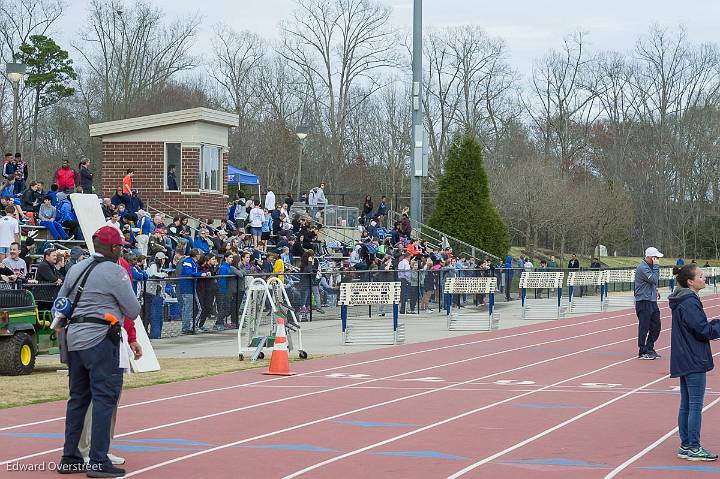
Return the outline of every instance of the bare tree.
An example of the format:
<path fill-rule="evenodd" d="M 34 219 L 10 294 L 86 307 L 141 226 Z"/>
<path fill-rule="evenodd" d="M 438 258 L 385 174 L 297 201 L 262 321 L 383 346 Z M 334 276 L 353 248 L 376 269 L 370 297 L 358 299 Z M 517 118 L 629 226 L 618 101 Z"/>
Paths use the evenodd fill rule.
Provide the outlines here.
<path fill-rule="evenodd" d="M 326 129 L 329 142 L 329 159 L 335 164 L 349 161 L 344 149 L 349 116 L 354 109 L 386 84 L 378 73 L 397 64 L 396 36 L 390 24 L 390 9 L 372 0 L 297 0 L 298 8 L 291 14 L 291 18 L 281 24 L 283 35 L 283 46 L 277 51 L 306 81 L 317 119 L 321 119 L 324 123 L 315 127 Z M 363 94 L 355 96 L 355 86 L 363 83 Z"/>
<path fill-rule="evenodd" d="M 158 8 L 138 0 L 130 8 L 109 1 L 93 0 L 91 4 L 86 32 L 81 35 L 81 41 L 74 45 L 77 52 L 83 59 L 87 75 L 83 80 L 88 83 L 82 91 L 91 94 L 84 99 L 93 106 L 87 109 L 105 121 L 125 118 L 133 114 L 143 114 L 143 102 L 159 92 L 173 76 L 180 72 L 188 70 L 195 66 L 195 60 L 188 54 L 200 21 L 198 17 L 179 19 L 167 24 L 163 21 L 163 12 Z"/>

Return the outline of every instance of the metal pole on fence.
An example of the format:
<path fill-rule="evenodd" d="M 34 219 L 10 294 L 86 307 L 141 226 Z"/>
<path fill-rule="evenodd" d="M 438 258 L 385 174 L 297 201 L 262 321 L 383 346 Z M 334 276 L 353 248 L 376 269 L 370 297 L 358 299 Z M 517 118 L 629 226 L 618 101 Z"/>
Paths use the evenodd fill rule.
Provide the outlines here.
<path fill-rule="evenodd" d="M 194 335 L 196 332 L 196 325 L 197 307 L 196 303 L 197 287 L 197 278 L 193 278 L 192 304 L 192 319 L 191 317 L 192 324 L 192 329 Z"/>

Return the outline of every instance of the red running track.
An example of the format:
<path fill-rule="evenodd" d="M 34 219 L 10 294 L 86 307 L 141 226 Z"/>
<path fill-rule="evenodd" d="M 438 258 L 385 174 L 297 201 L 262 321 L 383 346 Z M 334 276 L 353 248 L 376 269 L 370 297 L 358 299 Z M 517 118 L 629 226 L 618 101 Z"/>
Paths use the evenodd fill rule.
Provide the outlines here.
<path fill-rule="evenodd" d="M 512 329 L 294 363 L 298 376 L 268 377 L 255 370 L 123 392 L 113 451 L 127 458 L 127 477 L 168 478 L 294 478 L 352 478 L 356 477 L 415 478 L 680 478 L 720 474 L 720 464 L 687 462 L 674 457 L 678 441 L 675 428 L 678 402 L 677 381 L 668 378 L 669 311 L 661 307 L 664 328 L 656 349 L 665 357 L 655 361 L 636 360 L 637 321 L 633 310 L 590 315 Z M 45 477 L 51 472 L 27 471 L 27 467 L 48 467 L 61 456 L 64 402 L 0 411 L 0 462 L 5 477 Z M 709 374 L 703 439 L 707 448 L 720 450 L 720 440 L 713 427 L 720 415 L 720 382 L 714 372 Z M 704 299 L 708 316 L 720 316 L 720 296 Z"/>

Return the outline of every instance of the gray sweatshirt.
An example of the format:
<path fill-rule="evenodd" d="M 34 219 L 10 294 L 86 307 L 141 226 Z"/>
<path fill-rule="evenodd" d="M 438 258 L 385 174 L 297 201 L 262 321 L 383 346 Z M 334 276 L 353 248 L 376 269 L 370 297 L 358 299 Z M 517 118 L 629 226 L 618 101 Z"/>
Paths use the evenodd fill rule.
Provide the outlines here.
<path fill-rule="evenodd" d="M 634 291 L 635 301 L 648 301 L 657 302 L 657 287 L 659 280 L 659 265 L 650 265 L 643 259 L 638 266 L 635 273 L 635 282 Z"/>
<path fill-rule="evenodd" d="M 90 272 L 83 292 L 80 299 L 73 312 L 73 317 L 89 317 L 102 319 L 106 313 L 112 314 L 122 323 L 123 317 L 136 318 L 140 313 L 141 307 L 133 290 L 127 272 L 117 263 L 104 259 L 101 255 L 97 254 L 74 265 L 68 273 L 58 295 L 67 297 L 72 301 L 75 297 L 76 291 L 70 289 L 76 280 L 95 259 L 99 258 L 102 262 Z M 68 328 L 67 336 L 68 350 L 73 351 L 86 350 L 100 343 L 105 337 L 108 331 L 108 327 L 101 324 L 87 323 L 71 324 Z"/>
<path fill-rule="evenodd" d="M 55 207 L 51 206 L 48 206 L 43 203 L 40 207 L 39 212 L 39 217 L 41 221 L 55 221 L 57 211 Z"/>

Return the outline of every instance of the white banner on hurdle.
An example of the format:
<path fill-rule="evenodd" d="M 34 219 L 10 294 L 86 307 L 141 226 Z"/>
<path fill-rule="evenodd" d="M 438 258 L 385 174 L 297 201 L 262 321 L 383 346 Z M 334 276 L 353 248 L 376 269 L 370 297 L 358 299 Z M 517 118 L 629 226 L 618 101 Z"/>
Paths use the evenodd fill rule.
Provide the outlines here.
<path fill-rule="evenodd" d="M 521 273 L 520 283 L 519 285 L 521 294 L 522 308 L 522 319 L 529 319 L 529 311 L 527 293 L 527 289 L 556 289 L 557 299 L 554 307 L 550 308 L 548 305 L 533 305 L 533 309 L 539 310 L 542 314 L 536 319 L 559 319 L 562 315 L 562 302 L 563 282 L 565 275 L 563 271 L 542 271 L 528 272 L 526 271 Z M 551 310 L 553 311 L 552 317 L 546 313 Z"/>
<path fill-rule="evenodd" d="M 359 341 L 365 344 L 398 344 L 404 334 L 404 325 L 399 325 L 399 306 L 402 288 L 400 282 L 345 282 L 340 284 L 339 302 L 341 311 L 342 344 L 348 344 L 348 306 L 367 306 L 387 304 L 392 306 L 392 330 L 387 329 L 388 333 L 392 333 L 391 341 L 386 339 L 378 339 L 378 327 L 385 327 L 380 325 L 378 320 L 360 321 L 352 327 L 353 335 L 360 337 Z M 384 336 L 384 332 L 380 331 L 380 336 Z M 403 335 L 399 334 L 399 330 L 402 330 Z"/>
<path fill-rule="evenodd" d="M 447 316 L 447 324 L 448 330 L 492 330 L 497 328 L 497 319 L 494 311 L 495 293 L 497 286 L 497 277 L 452 277 L 446 279 L 444 286 L 444 304 Z M 484 294 L 488 295 L 488 318 L 483 318 L 475 314 L 469 313 L 461 315 L 452 312 L 452 294 L 462 294 L 477 295 Z"/>

